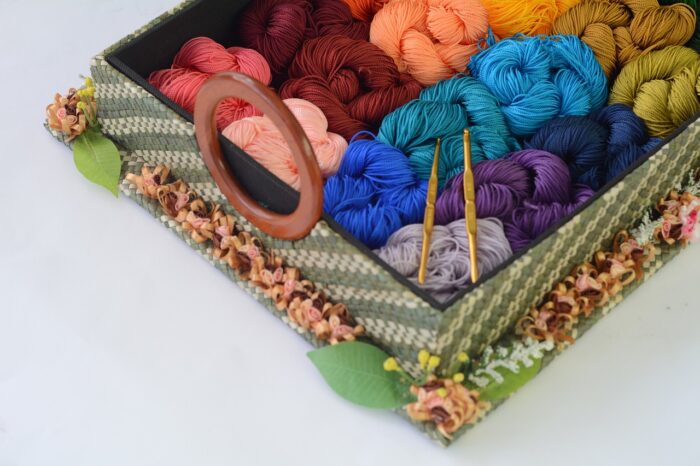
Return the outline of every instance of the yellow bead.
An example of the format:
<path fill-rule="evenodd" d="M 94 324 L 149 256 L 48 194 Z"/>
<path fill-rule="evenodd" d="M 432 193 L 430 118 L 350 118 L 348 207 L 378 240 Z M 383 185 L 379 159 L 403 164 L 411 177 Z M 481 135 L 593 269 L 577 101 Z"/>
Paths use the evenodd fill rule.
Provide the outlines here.
<path fill-rule="evenodd" d="M 383 367 L 385 371 L 390 372 L 394 372 L 399 370 L 399 367 L 397 362 L 395 358 L 389 358 L 384 361 Z"/>
<path fill-rule="evenodd" d="M 460 352 L 457 357 L 457 358 L 460 363 L 466 363 L 468 360 L 469 362 L 469 357 L 466 352 Z"/>
<path fill-rule="evenodd" d="M 444 387 L 436 390 L 437 395 L 443 398 L 447 396 L 447 391 Z"/>
<path fill-rule="evenodd" d="M 453 376 L 453 381 L 456 383 L 462 383 L 465 379 L 465 377 L 463 373 L 458 373 Z"/>
<path fill-rule="evenodd" d="M 418 355 L 418 361 L 420 365 L 421 368 L 425 368 L 429 360 L 430 356 L 429 352 L 426 350 L 421 350 Z"/>
<path fill-rule="evenodd" d="M 430 357 L 428 361 L 428 367 L 431 371 L 432 370 L 436 368 L 440 365 L 440 358 L 437 356 L 430 356 Z"/>

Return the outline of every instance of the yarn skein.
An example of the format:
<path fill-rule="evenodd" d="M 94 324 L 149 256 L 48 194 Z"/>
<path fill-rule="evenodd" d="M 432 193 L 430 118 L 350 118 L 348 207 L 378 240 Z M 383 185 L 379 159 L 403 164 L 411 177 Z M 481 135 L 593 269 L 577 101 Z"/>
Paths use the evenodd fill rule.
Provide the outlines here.
<path fill-rule="evenodd" d="M 585 117 L 565 117 L 553 120 L 544 125 L 526 144 L 527 148 L 539 149 L 555 154 L 564 160 L 569 167 L 573 182 L 583 184 L 597 190 L 623 172 L 638 159 L 646 154 L 660 142 L 657 138 L 649 138 L 644 122 L 627 106 L 620 104 L 614 104 Z"/>
<path fill-rule="evenodd" d="M 486 10 L 479 0 L 392 0 L 377 12 L 371 24 L 370 41 L 378 46 L 393 59 L 401 72 L 407 72 L 423 85 L 428 86 L 464 71 L 470 57 L 478 51 L 477 42 L 486 37 L 488 29 L 488 18 Z"/>
<path fill-rule="evenodd" d="M 374 16 L 389 0 L 343 0 L 349 7 L 353 17 L 361 21 L 371 21 Z"/>
<path fill-rule="evenodd" d="M 645 122 L 651 136 L 665 137 L 669 135 L 685 121 L 694 116 L 700 109 L 700 55 L 690 48 L 679 46 L 671 46 L 661 50 L 652 52 L 626 65 L 621 71 L 613 86 L 610 97 L 610 103 L 621 103 L 630 107 Z"/>
<path fill-rule="evenodd" d="M 586 186 L 572 184 L 568 166 L 558 157 L 545 151 L 528 149 L 510 154 L 504 159 L 484 162 L 474 167 L 474 176 L 476 188 L 477 218 L 495 216 L 503 221 L 506 234 L 514 251 L 518 251 L 526 247 L 544 231 L 569 214 L 593 195 L 593 191 Z M 459 174 L 449 181 L 436 203 L 435 220 L 437 224 L 446 224 L 464 217 L 463 174 Z"/>
<path fill-rule="evenodd" d="M 399 108 L 387 116 L 382 123 L 377 137 L 380 141 L 397 148 L 409 158 L 411 166 L 421 180 L 429 179 L 432 165 L 436 138 L 442 139 L 438 173 L 441 187 L 447 179 L 464 170 L 462 133 L 465 128 L 469 128 L 471 133 L 471 148 L 472 162 L 477 163 L 484 160 L 495 159 L 520 148 L 519 144 L 510 134 L 497 100 L 482 83 L 471 77 L 461 75 L 441 82 L 420 92 L 419 98 Z"/>
<path fill-rule="evenodd" d="M 489 24 L 495 34 L 499 37 L 508 37 L 520 33 L 530 36 L 545 34 L 551 34 L 554 20 L 570 8 L 578 4 L 580 0 L 481 0 L 488 13 Z"/>
<path fill-rule="evenodd" d="M 290 149 L 284 138 L 278 129 L 267 116 L 253 116 L 236 121 L 224 129 L 222 134 L 252 157 L 259 163 L 283 181 L 298 191 L 300 187 L 299 172 Z M 327 131 L 328 126 L 327 121 L 321 110 L 311 103 L 300 99 L 287 99 L 283 101 L 299 122 L 310 142 L 323 176 L 326 178 L 336 173 L 348 144 L 341 136 Z"/>
<path fill-rule="evenodd" d="M 313 38 L 325 36 L 343 36 L 353 39 L 367 41 L 369 37 L 369 22 L 354 20 L 349 8 L 342 0 L 254 0 L 241 14 L 237 26 L 237 31 L 244 46 L 260 52 L 267 59 L 273 74 L 275 83 L 279 83 L 286 79 L 286 70 L 305 41 Z"/>
<path fill-rule="evenodd" d="M 507 222 L 516 208 L 520 207 L 525 200 L 531 200 L 535 202 L 566 202 L 570 199 L 571 181 L 568 169 L 564 162 L 554 155 L 540 150 L 526 150 L 509 154 L 503 159 L 484 162 L 474 167 L 474 177 L 476 192 L 477 218 L 496 217 Z M 444 190 L 436 202 L 436 223 L 445 224 L 464 217 L 463 172 L 449 180 Z"/>
<path fill-rule="evenodd" d="M 445 226 L 436 225 L 433 229 L 424 285 L 418 286 L 427 291 L 439 301 L 446 301 L 459 291 L 471 283 L 469 245 L 464 220 L 458 220 Z M 378 256 L 403 276 L 417 285 L 423 239 L 423 224 L 410 224 L 394 233 L 383 248 L 375 251 Z M 504 233 L 503 225 L 497 218 L 477 219 L 478 236 L 477 241 L 477 260 L 481 274 L 487 274 L 511 257 L 512 251 Z"/>
<path fill-rule="evenodd" d="M 607 79 L 591 50 L 575 36 L 534 37 L 517 36 L 493 44 L 472 58 L 469 67 L 473 76 L 482 82 L 498 100 L 511 132 L 517 136 L 529 136 L 551 119 L 562 116 L 586 115 L 603 107 L 607 98 Z"/>
<path fill-rule="evenodd" d="M 670 5 L 680 3 L 686 4 L 695 10 L 696 18 L 700 17 L 700 3 L 697 2 L 697 0 L 661 0 L 658 2 L 662 5 Z M 696 20 L 696 27 L 695 32 L 692 38 L 686 45 L 692 48 L 697 52 L 700 52 L 700 21 Z"/>
<path fill-rule="evenodd" d="M 418 180 L 412 170 L 406 157 L 399 150 L 375 140 L 358 139 L 351 142 L 343 158 L 338 172 L 328 179 L 324 187 L 324 210 L 356 238 L 371 248 L 383 247 L 390 235 L 406 224 L 422 222 L 427 194 L 427 182 Z"/>
<path fill-rule="evenodd" d="M 157 71 L 149 75 L 149 83 L 161 91 L 164 95 L 189 112 L 193 113 L 197 93 L 206 80 L 213 74 L 226 71 L 234 71 L 248 75 L 268 85 L 271 81 L 270 69 L 264 57 L 254 50 L 238 47 L 225 48 L 211 39 L 204 37 L 197 37 L 186 42 L 175 57 L 171 68 Z M 226 99 L 219 104 L 216 116 L 218 129 L 223 129 L 235 120 L 261 114 L 254 106 L 240 99 Z"/>
<path fill-rule="evenodd" d="M 328 119 L 330 131 L 337 133 L 349 140 L 358 132 L 367 130 L 376 131 L 385 115 L 418 96 L 422 86 L 408 75 L 399 73 L 393 61 L 377 47 L 370 43 L 339 36 L 332 36 L 307 40 L 288 69 L 290 79 L 281 86 L 280 95 L 284 98 L 300 98 L 312 102 L 322 110 Z"/>
<path fill-rule="evenodd" d="M 534 188 L 531 195 L 523 201 L 522 205 L 516 208 L 508 221 L 504 222 L 505 232 L 513 251 L 517 252 L 527 248 L 535 240 L 547 230 L 572 213 L 581 205 L 593 196 L 594 192 L 589 187 L 582 185 L 572 185 L 566 165 L 556 156 L 545 151 L 531 150 L 524 150 L 510 155 L 510 160 L 520 164 L 528 169 L 533 174 Z M 566 181 L 561 175 L 563 169 L 566 176 Z M 559 176 L 553 176 L 555 172 Z"/>
<path fill-rule="evenodd" d="M 506 158 L 483 162 L 473 167 L 476 192 L 476 198 L 477 218 L 483 218 L 494 217 L 503 220 L 508 220 L 513 212 L 531 192 L 533 184 L 532 175 L 527 168 Z M 463 171 L 448 180 L 443 191 L 436 202 L 435 219 L 436 224 L 444 225 L 461 218 L 465 217 L 465 206 L 463 184 Z M 565 173 L 555 173 L 558 166 L 554 165 L 552 178 L 565 179 Z"/>
<path fill-rule="evenodd" d="M 618 68 L 634 59 L 651 51 L 662 49 L 670 45 L 683 45 L 694 35 L 696 24 L 696 15 L 692 8 L 684 4 L 679 4 L 668 6 L 660 6 L 657 0 L 585 0 L 562 15 L 555 21 L 554 30 L 556 34 L 569 34 L 579 36 L 594 52 L 596 57 L 609 77 L 613 76 Z"/>

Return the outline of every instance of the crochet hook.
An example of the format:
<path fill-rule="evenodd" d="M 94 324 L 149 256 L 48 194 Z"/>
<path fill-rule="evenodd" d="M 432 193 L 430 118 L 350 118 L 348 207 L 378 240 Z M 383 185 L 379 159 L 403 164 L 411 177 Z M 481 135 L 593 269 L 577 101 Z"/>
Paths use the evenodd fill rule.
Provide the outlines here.
<path fill-rule="evenodd" d="M 463 136 L 464 167 L 463 184 L 465 204 L 465 220 L 470 252 L 470 261 L 471 279 L 472 283 L 476 283 L 479 276 L 477 258 L 477 221 L 475 197 L 475 185 L 471 159 L 470 133 L 468 129 L 464 129 Z"/>
<path fill-rule="evenodd" d="M 422 285 L 425 280 L 428 259 L 430 248 L 430 243 L 434 224 L 435 206 L 438 190 L 438 171 L 440 146 L 441 140 L 437 137 L 433 162 L 429 181 L 423 227 L 423 240 L 421 254 L 421 258 L 418 277 L 418 283 Z"/>

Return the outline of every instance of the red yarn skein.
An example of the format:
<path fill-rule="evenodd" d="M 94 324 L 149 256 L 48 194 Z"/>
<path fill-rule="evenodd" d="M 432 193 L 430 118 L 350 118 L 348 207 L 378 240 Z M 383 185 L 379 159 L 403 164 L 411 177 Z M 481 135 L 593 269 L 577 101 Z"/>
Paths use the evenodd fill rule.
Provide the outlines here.
<path fill-rule="evenodd" d="M 224 71 L 237 71 L 250 76 L 268 85 L 272 82 L 269 66 L 263 56 L 254 50 L 238 47 L 226 48 L 209 38 L 197 37 L 185 43 L 174 59 L 172 68 L 153 72 L 149 78 L 149 82 L 169 98 L 189 112 L 193 113 L 197 93 L 206 80 L 212 75 Z M 261 114 L 255 107 L 240 99 L 225 99 L 217 108 L 217 125 L 221 130 L 234 121 L 247 117 Z"/>
<path fill-rule="evenodd" d="M 376 131 L 384 117 L 398 107 L 417 97 L 421 89 L 420 84 L 407 74 L 399 72 L 393 60 L 374 44 L 339 36 L 315 38 L 306 42 L 296 56 L 289 69 L 289 80 L 282 85 L 280 92 L 281 98 L 298 98 L 310 101 L 323 111 L 329 121 L 329 131 L 339 134 L 349 140 L 358 132 L 363 130 Z"/>
<path fill-rule="evenodd" d="M 238 24 L 238 30 L 242 45 L 254 49 L 263 55 L 269 64 L 276 82 L 286 79 L 286 70 L 303 44 L 305 40 L 323 36 L 338 35 L 360 40 L 369 41 L 369 23 L 354 19 L 348 6 L 341 0 L 254 0 L 242 14 Z"/>

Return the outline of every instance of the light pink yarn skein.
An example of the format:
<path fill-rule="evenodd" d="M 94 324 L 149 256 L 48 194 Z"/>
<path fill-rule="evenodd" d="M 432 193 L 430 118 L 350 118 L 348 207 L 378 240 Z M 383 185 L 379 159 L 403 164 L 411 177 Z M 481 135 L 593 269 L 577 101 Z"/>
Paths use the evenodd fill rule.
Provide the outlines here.
<path fill-rule="evenodd" d="M 265 116 L 253 116 L 233 122 L 223 130 L 223 135 L 245 151 L 259 163 L 283 181 L 295 189 L 299 190 L 299 173 L 289 148 L 276 126 Z M 340 135 L 328 132 L 328 122 L 322 111 L 315 105 L 305 100 L 292 98 L 283 101 L 298 120 L 306 134 L 314 150 L 320 168 L 324 178 L 331 176 L 337 171 L 343 155 L 347 148 L 347 142 Z"/>

